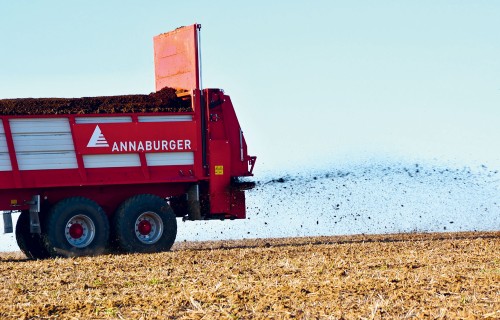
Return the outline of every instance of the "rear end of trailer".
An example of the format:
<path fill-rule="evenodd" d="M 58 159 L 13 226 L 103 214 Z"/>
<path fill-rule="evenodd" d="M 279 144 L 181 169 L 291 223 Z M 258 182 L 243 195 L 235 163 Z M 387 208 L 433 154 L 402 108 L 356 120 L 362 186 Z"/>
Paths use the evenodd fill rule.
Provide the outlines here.
<path fill-rule="evenodd" d="M 175 240 L 177 229 L 177 218 L 181 217 L 186 220 L 245 219 L 245 190 L 254 186 L 251 182 L 241 182 L 240 177 L 251 176 L 256 158 L 248 155 L 246 142 L 230 98 L 221 89 L 201 89 L 199 61 L 199 24 L 177 29 L 154 38 L 156 81 L 156 93 L 146 96 L 101 97 L 73 99 L 15 99 L 0 101 L 0 107 L 4 106 L 0 120 L 0 210 L 4 211 L 5 232 L 13 232 L 11 212 L 21 212 L 15 230 L 18 245 L 30 258 L 44 258 L 54 256 L 74 256 L 99 254 L 107 250 L 118 250 L 124 252 L 156 252 L 170 249 Z M 171 93 L 168 101 L 164 92 Z"/>

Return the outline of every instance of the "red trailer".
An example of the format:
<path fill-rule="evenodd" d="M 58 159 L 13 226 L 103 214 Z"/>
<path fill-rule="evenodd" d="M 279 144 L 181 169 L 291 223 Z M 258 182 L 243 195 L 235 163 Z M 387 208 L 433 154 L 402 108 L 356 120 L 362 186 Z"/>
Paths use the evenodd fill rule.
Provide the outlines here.
<path fill-rule="evenodd" d="M 199 24 L 177 29 L 154 38 L 156 83 L 156 92 L 163 92 L 166 87 L 175 88 L 179 103 L 186 107 L 166 109 L 156 108 L 109 110 L 97 107 L 93 112 L 67 111 L 66 107 L 79 99 L 62 99 L 49 102 L 57 108 L 14 113 L 4 111 L 0 118 L 0 210 L 4 211 L 5 232 L 12 232 L 11 211 L 21 211 L 15 230 L 17 241 L 22 251 L 32 258 L 43 258 L 53 256 L 74 256 L 99 254 L 110 248 L 128 252 L 156 252 L 170 249 L 176 237 L 176 216 L 190 220 L 211 219 L 245 219 L 245 190 L 254 186 L 249 182 L 242 182 L 238 177 L 251 176 L 256 158 L 248 155 L 246 142 L 229 96 L 219 89 L 200 89 L 199 56 Z M 37 99 L 16 99 L 5 102 L 15 103 L 17 110 L 23 110 L 23 103 L 37 104 Z M 107 101 L 117 97 L 99 97 Z M 88 102 L 93 98 L 81 98 Z"/>

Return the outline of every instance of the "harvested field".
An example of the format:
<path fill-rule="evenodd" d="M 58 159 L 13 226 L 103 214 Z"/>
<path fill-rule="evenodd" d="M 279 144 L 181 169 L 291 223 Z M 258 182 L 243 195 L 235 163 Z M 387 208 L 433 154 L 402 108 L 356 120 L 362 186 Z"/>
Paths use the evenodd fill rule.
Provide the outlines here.
<path fill-rule="evenodd" d="M 478 233 L 416 234 L 369 236 L 298 238 L 207 242 L 177 244 L 172 252 L 144 255 L 113 255 L 82 258 L 29 261 L 14 253 L 1 255 L 0 266 L 2 276 L 0 318 L 99 318 L 142 319 L 189 318 L 269 318 L 328 319 L 433 318 L 444 319 L 469 318 L 500 319 L 500 232 Z"/>
<path fill-rule="evenodd" d="M 34 98 L 8 99 L 0 100 L 0 115 L 44 115 L 67 114 L 99 114 L 106 113 L 171 112 L 180 112 L 191 111 L 191 102 L 177 97 L 175 88 L 165 88 L 157 92 L 146 95 L 131 95 L 92 97 L 74 98 Z"/>

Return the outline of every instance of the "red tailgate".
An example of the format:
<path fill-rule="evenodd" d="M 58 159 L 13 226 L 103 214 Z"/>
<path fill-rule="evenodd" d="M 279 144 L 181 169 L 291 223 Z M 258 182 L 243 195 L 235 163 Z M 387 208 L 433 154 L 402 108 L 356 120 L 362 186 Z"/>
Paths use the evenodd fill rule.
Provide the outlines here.
<path fill-rule="evenodd" d="M 195 24 L 190 26 L 177 28 L 176 30 L 166 33 L 154 37 L 155 81 L 156 79 L 156 92 L 165 87 L 170 87 L 178 89 L 184 89 L 189 91 L 200 88 L 198 41 L 198 35 L 201 25 Z"/>

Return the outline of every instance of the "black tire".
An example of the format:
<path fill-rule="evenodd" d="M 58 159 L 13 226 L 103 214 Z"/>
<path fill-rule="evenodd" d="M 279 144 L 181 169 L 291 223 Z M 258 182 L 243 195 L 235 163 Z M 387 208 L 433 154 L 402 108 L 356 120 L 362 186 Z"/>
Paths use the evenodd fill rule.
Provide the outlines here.
<path fill-rule="evenodd" d="M 46 259 L 50 257 L 49 253 L 44 245 L 43 238 L 42 234 L 36 234 L 30 233 L 30 222 L 29 211 L 22 211 L 17 221 L 15 231 L 16 240 L 19 247 L 24 254 L 30 259 Z M 42 232 L 44 231 L 43 229 L 44 225 L 42 223 Z"/>
<path fill-rule="evenodd" d="M 114 229 L 113 234 L 116 242 L 124 252 L 135 253 L 147 253 L 167 251 L 171 248 L 175 240 L 177 232 L 177 222 L 174 212 L 165 200 L 155 195 L 147 194 L 142 194 L 131 197 L 120 205 L 113 217 L 113 225 Z"/>
<path fill-rule="evenodd" d="M 48 213 L 47 222 L 46 234 L 44 238 L 45 245 L 51 256 L 70 257 L 78 256 L 97 255 L 102 254 L 105 250 L 109 236 L 109 222 L 107 217 L 102 208 L 96 203 L 89 199 L 81 197 L 73 197 L 62 200 L 53 206 Z"/>

